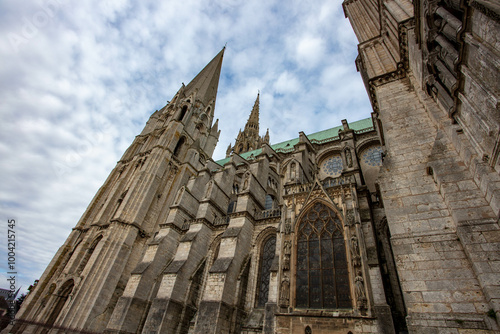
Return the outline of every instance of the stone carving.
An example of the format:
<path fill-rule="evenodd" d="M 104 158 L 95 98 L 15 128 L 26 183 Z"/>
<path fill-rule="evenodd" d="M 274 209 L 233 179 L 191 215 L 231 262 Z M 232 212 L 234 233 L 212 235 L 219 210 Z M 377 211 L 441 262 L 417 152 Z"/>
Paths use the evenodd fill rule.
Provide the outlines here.
<path fill-rule="evenodd" d="M 243 190 L 246 190 L 248 188 L 250 175 L 247 173 L 246 175 L 245 173 L 245 178 L 243 184 Z"/>
<path fill-rule="evenodd" d="M 177 197 L 174 204 L 176 204 L 176 206 L 179 202 L 182 196 L 184 191 L 184 187 L 181 187 L 179 190 Z"/>
<path fill-rule="evenodd" d="M 361 271 L 358 271 L 357 275 L 355 278 L 355 293 L 358 306 L 358 309 L 365 309 L 366 307 L 366 298 L 364 284 L 364 279 L 363 279 Z"/>
<path fill-rule="evenodd" d="M 353 165 L 353 161 L 351 151 L 348 147 L 345 151 L 346 160 L 348 167 L 352 167 Z"/>
<path fill-rule="evenodd" d="M 353 210 L 347 210 L 346 215 L 346 221 L 347 225 L 351 225 L 354 224 L 355 221 L 354 216 Z"/>
<path fill-rule="evenodd" d="M 289 254 L 285 254 L 284 256 L 283 265 L 283 270 L 286 271 L 290 270 L 290 256 Z"/>
<path fill-rule="evenodd" d="M 292 246 L 291 241 L 287 240 L 288 241 L 284 241 L 284 247 L 283 251 L 284 255 L 283 260 L 283 265 L 282 267 L 284 271 L 286 271 L 290 270 L 290 266 L 291 248 Z"/>
<path fill-rule="evenodd" d="M 285 234 L 288 235 L 291 233 L 291 219 L 289 218 L 288 217 L 285 221 Z"/>
<path fill-rule="evenodd" d="M 293 161 L 290 165 L 290 180 L 294 181 L 296 178 L 296 163 L 294 162 Z"/>
<path fill-rule="evenodd" d="M 291 241 L 288 240 L 284 242 L 284 254 L 290 255 L 291 253 Z"/>
<path fill-rule="evenodd" d="M 205 194 L 205 198 L 209 197 L 213 186 L 213 182 L 215 181 L 211 180 L 210 180 L 208 184 L 207 189 Z"/>
<path fill-rule="evenodd" d="M 359 245 L 358 240 L 356 236 L 353 236 L 350 241 L 351 245 L 351 252 L 353 264 L 356 268 L 357 267 L 361 265 L 361 260 L 360 256 Z"/>
<path fill-rule="evenodd" d="M 280 305 L 283 307 L 288 307 L 289 303 L 289 299 L 290 283 L 288 276 L 285 275 L 281 282 L 280 299 Z"/>

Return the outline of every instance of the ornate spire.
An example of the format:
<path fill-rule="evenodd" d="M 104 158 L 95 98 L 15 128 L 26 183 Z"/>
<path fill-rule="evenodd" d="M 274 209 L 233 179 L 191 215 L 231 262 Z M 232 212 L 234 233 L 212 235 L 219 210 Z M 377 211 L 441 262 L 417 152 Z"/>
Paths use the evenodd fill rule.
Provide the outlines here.
<path fill-rule="evenodd" d="M 252 110 L 248 120 L 245 126 L 245 130 L 244 130 L 248 135 L 252 134 L 252 136 L 256 133 L 258 137 L 259 129 L 259 106 L 260 92 L 259 92 L 256 99 Z"/>
<path fill-rule="evenodd" d="M 260 92 L 259 92 L 256 99 L 250 115 L 243 131 L 240 130 L 235 143 L 233 147 L 229 146 L 226 152 L 226 157 L 228 157 L 232 151 L 239 154 L 260 148 L 263 142 L 269 142 L 269 133 L 266 134 L 266 136 L 262 137 L 259 136 L 259 114 Z"/>
<path fill-rule="evenodd" d="M 225 51 L 225 46 L 203 69 L 183 90 L 183 95 L 188 97 L 191 93 L 196 92 L 196 99 L 203 103 L 206 107 L 212 100 L 215 102 L 218 86 L 224 51 Z"/>

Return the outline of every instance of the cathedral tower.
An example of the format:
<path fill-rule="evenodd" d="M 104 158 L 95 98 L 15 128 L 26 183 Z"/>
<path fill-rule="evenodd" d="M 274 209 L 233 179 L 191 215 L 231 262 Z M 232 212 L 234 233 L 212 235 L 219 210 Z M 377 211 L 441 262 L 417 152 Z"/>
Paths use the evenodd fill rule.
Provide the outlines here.
<path fill-rule="evenodd" d="M 148 300 L 157 288 L 154 280 L 165 264 L 170 248 L 159 254 L 153 254 L 150 245 L 160 226 L 167 221 L 170 226 L 167 239 L 171 241 L 177 240 L 184 221 L 183 216 L 190 214 L 191 207 L 184 208 L 178 207 L 179 215 L 174 217 L 168 209 L 173 206 L 190 178 L 196 175 L 207 166 L 219 137 L 218 123 L 213 124 L 216 96 L 224 49 L 186 86 L 183 85 L 174 97 L 165 107 L 153 113 L 140 135 L 138 135 L 119 161 L 64 244 L 59 250 L 42 276 L 38 285 L 25 301 L 18 315 L 18 320 L 11 333 L 46 333 L 51 328 L 59 328 L 61 333 L 79 330 L 102 333 L 107 327 L 116 328 L 119 333 L 124 326 L 137 329 L 148 308 Z M 148 266 L 153 258 L 158 260 L 155 266 Z"/>

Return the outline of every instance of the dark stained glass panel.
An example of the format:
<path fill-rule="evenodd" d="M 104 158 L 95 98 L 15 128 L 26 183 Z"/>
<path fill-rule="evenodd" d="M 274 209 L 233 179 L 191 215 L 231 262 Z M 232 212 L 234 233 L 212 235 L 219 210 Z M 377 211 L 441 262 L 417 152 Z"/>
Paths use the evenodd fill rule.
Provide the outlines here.
<path fill-rule="evenodd" d="M 304 216 L 299 223 L 297 238 L 297 261 L 296 284 L 296 308 L 326 308 L 331 309 L 352 307 L 350 294 L 350 290 L 346 251 L 341 222 L 333 210 L 321 203 L 316 203 Z"/>
<path fill-rule="evenodd" d="M 269 287 L 270 275 L 270 271 L 271 267 L 275 254 L 276 242 L 276 238 L 273 236 L 266 240 L 263 244 L 261 252 L 259 283 L 257 303 L 257 307 L 264 307 L 268 299 Z"/>

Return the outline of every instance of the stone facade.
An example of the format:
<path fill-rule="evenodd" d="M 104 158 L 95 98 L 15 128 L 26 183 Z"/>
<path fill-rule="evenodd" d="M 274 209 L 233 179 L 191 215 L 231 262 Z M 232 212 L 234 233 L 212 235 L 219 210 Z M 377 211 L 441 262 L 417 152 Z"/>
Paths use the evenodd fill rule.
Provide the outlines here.
<path fill-rule="evenodd" d="M 224 49 L 187 86 L 183 86 L 168 105 L 155 112 L 116 166 L 19 311 L 16 324 L 4 333 L 284 333 L 499 333 L 500 305 L 500 230 L 498 222 L 500 206 L 499 120 L 499 6 L 491 1 L 425 0 L 346 0 L 343 7 L 360 42 L 357 63 L 375 109 L 370 118 L 350 123 L 345 120 L 337 127 L 272 145 L 259 134 L 259 96 L 245 127 L 223 161 L 213 161 L 211 157 L 219 136 L 214 107 Z"/>
<path fill-rule="evenodd" d="M 383 201 L 393 252 L 406 307 L 409 332 L 435 333 L 498 332 L 500 285 L 500 232 L 498 222 L 500 210 L 500 163 L 498 152 L 500 145 L 500 116 L 499 101 L 500 83 L 499 4 L 493 1 L 415 0 L 372 1 L 366 0 L 346 0 L 343 5 L 360 43 L 357 64 L 369 93 L 375 113 L 373 117 L 381 128 L 380 138 L 384 146 L 384 163 L 377 180 Z"/>

